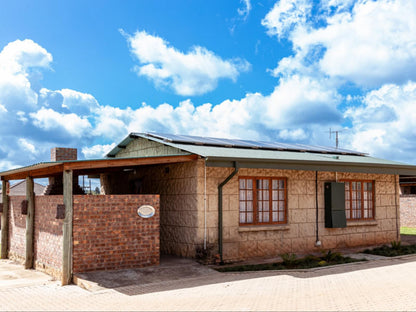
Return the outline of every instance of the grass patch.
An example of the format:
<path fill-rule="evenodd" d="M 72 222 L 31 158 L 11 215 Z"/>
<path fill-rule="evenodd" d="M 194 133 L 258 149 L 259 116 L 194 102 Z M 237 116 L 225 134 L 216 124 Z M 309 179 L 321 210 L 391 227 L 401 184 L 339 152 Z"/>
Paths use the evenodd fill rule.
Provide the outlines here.
<path fill-rule="evenodd" d="M 416 244 L 403 246 L 400 242 L 395 242 L 395 241 L 391 243 L 391 246 L 385 245 L 375 248 L 371 249 L 367 249 L 363 251 L 364 253 L 390 257 L 398 256 L 412 254 L 416 253 Z"/>
<path fill-rule="evenodd" d="M 400 234 L 405 235 L 416 235 L 416 228 L 406 227 L 401 227 L 400 230 Z"/>
<path fill-rule="evenodd" d="M 344 257 L 341 253 L 329 251 L 324 252 L 322 256 L 309 255 L 302 258 L 297 258 L 295 254 L 285 254 L 281 255 L 283 261 L 281 262 L 261 264 L 243 265 L 232 266 L 228 267 L 216 268 L 217 271 L 222 272 L 233 272 L 250 271 L 273 270 L 298 269 L 306 269 L 348 263 L 356 262 L 361 261 L 367 261 L 364 259 L 355 259 L 348 257 Z"/>

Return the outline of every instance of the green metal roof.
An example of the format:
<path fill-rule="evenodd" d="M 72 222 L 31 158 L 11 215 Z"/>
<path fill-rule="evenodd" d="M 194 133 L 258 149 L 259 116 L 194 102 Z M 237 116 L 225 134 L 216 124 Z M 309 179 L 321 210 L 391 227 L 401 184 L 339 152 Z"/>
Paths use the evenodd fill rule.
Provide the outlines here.
<path fill-rule="evenodd" d="M 198 155 L 207 159 L 207 166 L 218 167 L 232 167 L 234 162 L 238 162 L 239 167 L 252 168 L 271 168 L 301 170 L 352 172 L 370 173 L 399 174 L 416 175 L 416 166 L 399 162 L 372 157 L 365 154 L 357 154 L 353 155 L 340 153 L 310 152 L 272 150 L 262 149 L 232 147 L 201 145 L 170 142 L 156 137 L 150 134 L 138 133 L 132 133 L 106 156 L 113 157 L 123 148 L 136 138 L 142 138 L 180 149 L 189 153 Z"/>

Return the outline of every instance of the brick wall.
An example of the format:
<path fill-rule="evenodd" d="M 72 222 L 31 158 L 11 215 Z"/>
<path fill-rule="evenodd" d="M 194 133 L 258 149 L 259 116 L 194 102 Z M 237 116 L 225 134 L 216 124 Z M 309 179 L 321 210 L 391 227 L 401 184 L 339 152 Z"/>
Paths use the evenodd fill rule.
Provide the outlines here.
<path fill-rule="evenodd" d="M 9 257 L 19 262 L 23 262 L 25 258 L 25 251 L 26 249 L 25 245 L 26 239 L 26 216 L 21 214 L 21 202 L 27 198 L 24 196 L 10 196 L 9 199 Z"/>
<path fill-rule="evenodd" d="M 46 272 L 57 278 L 61 277 L 62 259 L 62 220 L 55 219 L 56 213 L 56 208 L 57 204 L 63 204 L 63 196 L 35 196 L 35 203 L 34 232 L 34 264 L 35 268 Z M 9 257 L 19 262 L 23 263 L 25 258 L 26 242 L 26 215 L 21 215 L 21 202 L 27 198 L 24 196 L 10 196 L 9 245 Z"/>
<path fill-rule="evenodd" d="M 34 234 L 34 264 L 36 269 L 44 271 L 59 279 L 62 274 L 62 269 L 63 223 L 63 219 L 56 219 L 57 204 L 63 204 L 63 195 L 56 195 L 54 196 L 35 196 L 35 203 Z"/>
<path fill-rule="evenodd" d="M 75 195 L 74 200 L 73 231 L 73 269 L 74 273 L 97 270 L 104 270 L 121 269 L 159 264 L 159 195 L 123 195 L 91 196 L 81 196 Z M 145 204 L 153 206 L 156 210 L 156 214 L 152 218 L 144 219 L 137 214 L 138 207 Z"/>
<path fill-rule="evenodd" d="M 416 195 L 401 195 L 400 200 L 400 216 L 401 226 L 408 227 L 412 227 L 416 228 Z"/>

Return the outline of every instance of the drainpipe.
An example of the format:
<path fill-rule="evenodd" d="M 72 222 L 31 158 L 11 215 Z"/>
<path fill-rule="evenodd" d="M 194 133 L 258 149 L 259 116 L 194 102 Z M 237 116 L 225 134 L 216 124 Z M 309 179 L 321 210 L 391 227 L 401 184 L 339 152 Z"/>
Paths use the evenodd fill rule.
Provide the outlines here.
<path fill-rule="evenodd" d="M 239 170 L 237 162 L 234 162 L 234 170 L 223 182 L 218 185 L 218 246 L 220 258 L 220 264 L 223 264 L 223 214 L 222 207 L 223 201 L 222 194 L 223 186 L 229 182 L 238 172 Z"/>
<path fill-rule="evenodd" d="M 320 247 L 321 246 L 321 242 L 319 239 L 319 216 L 318 197 L 318 171 L 316 171 L 315 174 L 315 196 L 316 214 L 316 238 L 315 245 L 316 247 Z"/>

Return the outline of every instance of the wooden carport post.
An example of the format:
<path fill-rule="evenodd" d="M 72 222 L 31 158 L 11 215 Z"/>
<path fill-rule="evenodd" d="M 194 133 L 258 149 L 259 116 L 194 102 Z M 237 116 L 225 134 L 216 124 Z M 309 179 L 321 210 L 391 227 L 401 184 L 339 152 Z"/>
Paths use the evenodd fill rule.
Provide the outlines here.
<path fill-rule="evenodd" d="M 25 269 L 29 269 L 33 268 L 34 244 L 34 204 L 35 206 L 34 199 L 35 201 L 34 194 L 34 183 L 33 178 L 29 176 L 26 179 L 26 198 L 28 202 L 26 220 L 26 240 L 25 263 Z"/>
<path fill-rule="evenodd" d="M 65 209 L 65 216 L 63 224 L 63 246 L 62 285 L 63 286 L 70 284 L 72 281 L 72 235 L 73 213 L 73 174 L 72 170 L 64 170 L 63 175 L 63 198 Z"/>
<path fill-rule="evenodd" d="M 1 218 L 1 259 L 7 259 L 8 255 L 8 209 L 9 203 L 7 191 L 9 182 L 3 180 L 2 183 L 2 194 L 3 210 Z"/>

